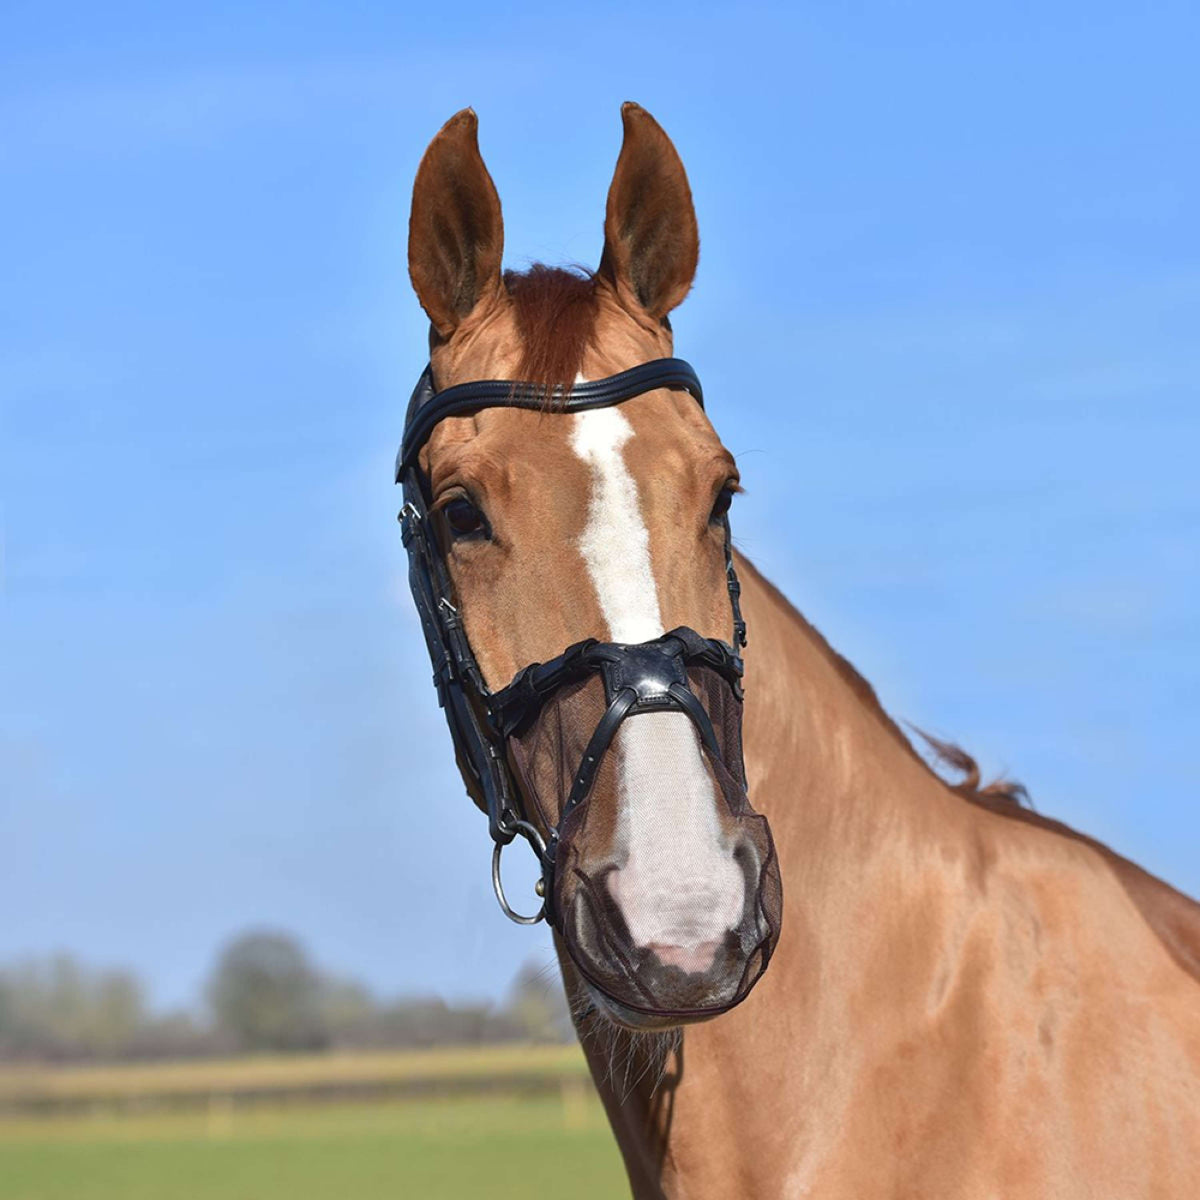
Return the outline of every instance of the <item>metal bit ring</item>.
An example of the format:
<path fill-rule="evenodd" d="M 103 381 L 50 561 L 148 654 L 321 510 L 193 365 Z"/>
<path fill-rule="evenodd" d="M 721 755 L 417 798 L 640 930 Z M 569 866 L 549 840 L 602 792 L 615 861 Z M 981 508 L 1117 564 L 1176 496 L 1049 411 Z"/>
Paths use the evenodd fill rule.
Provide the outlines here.
<path fill-rule="evenodd" d="M 493 846 L 492 863 L 492 881 L 494 893 L 502 911 L 509 919 L 518 924 L 529 926 L 535 925 L 545 918 L 545 900 L 534 915 L 528 916 L 518 913 L 511 908 L 506 898 L 501 878 L 501 860 L 504 844 L 497 842 Z M 543 863 L 546 848 L 545 843 L 537 829 L 527 822 L 517 819 L 507 823 L 508 831 L 521 833 L 530 843 L 538 857 L 539 863 Z"/>

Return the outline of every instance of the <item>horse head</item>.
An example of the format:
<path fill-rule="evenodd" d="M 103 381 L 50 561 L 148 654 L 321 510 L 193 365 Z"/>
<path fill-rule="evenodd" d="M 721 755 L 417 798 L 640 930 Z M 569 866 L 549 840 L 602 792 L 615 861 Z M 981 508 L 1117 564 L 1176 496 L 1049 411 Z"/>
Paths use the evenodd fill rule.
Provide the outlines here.
<path fill-rule="evenodd" d="M 498 845 L 523 832 L 542 857 L 546 911 L 598 1009 L 637 1029 L 663 1027 L 714 1015 L 741 1001 L 765 968 L 780 928 L 779 872 L 767 823 L 749 807 L 741 747 L 741 625 L 727 514 L 738 487 L 738 468 L 702 409 L 698 380 L 674 352 L 668 314 L 688 294 L 700 247 L 688 181 L 675 147 L 650 114 L 629 103 L 623 108 L 624 140 L 607 200 L 604 249 L 595 273 L 539 267 L 504 273 L 502 207 L 478 148 L 476 115 L 468 109 L 454 116 L 435 137 L 418 168 L 408 241 L 411 280 L 431 323 L 429 368 L 413 398 L 398 475 L 405 484 L 415 591 L 468 790 L 490 814 Z"/>

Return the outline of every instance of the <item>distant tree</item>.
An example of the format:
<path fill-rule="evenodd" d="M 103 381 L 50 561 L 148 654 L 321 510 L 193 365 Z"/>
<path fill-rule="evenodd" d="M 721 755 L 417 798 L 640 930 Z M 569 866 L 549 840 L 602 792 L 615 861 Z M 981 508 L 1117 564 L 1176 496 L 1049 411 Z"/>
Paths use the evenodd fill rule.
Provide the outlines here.
<path fill-rule="evenodd" d="M 176 1010 L 147 1017 L 128 1047 L 128 1057 L 140 1059 L 178 1059 L 211 1056 L 229 1048 L 229 1039 L 220 1039 L 206 1022 L 200 1022 L 195 1014 L 186 1010 Z"/>
<path fill-rule="evenodd" d="M 325 976 L 321 982 L 319 1006 L 322 1021 L 333 1044 L 350 1045 L 365 1038 L 369 1040 L 369 1030 L 379 1010 L 377 1002 L 369 989 L 356 980 Z"/>
<path fill-rule="evenodd" d="M 45 958 L 30 958 L 0 969 L 0 1052 L 11 1057 L 72 1058 L 117 1058 L 126 1052 L 146 1018 L 142 988 L 135 976 L 122 969 L 99 969 L 87 966 L 69 954 L 61 953 Z"/>
<path fill-rule="evenodd" d="M 208 996 L 217 1030 L 239 1049 L 285 1051 L 323 1048 L 330 1037 L 321 1011 L 322 981 L 300 943 L 288 933 L 251 932 L 234 939 L 220 954 L 208 986 Z"/>
<path fill-rule="evenodd" d="M 557 969 L 540 966 L 533 960 L 528 960 L 519 970 L 510 987 L 505 1013 L 526 1036 L 536 1041 L 568 1041 L 575 1035 L 564 992 Z"/>
<path fill-rule="evenodd" d="M 101 973 L 93 983 L 86 1037 L 96 1054 L 107 1057 L 115 1056 L 123 1052 L 132 1042 L 146 1017 L 143 993 L 139 980 L 130 973 L 118 970 Z"/>
<path fill-rule="evenodd" d="M 0 964 L 0 1059 L 55 1061 L 206 1056 L 229 1051 L 300 1051 L 333 1047 L 361 1050 L 571 1039 L 573 1032 L 557 973 L 528 961 L 518 972 L 503 1004 L 415 995 L 381 999 L 356 980 L 327 975 L 312 964 L 299 940 L 285 932 L 255 931 L 238 937 L 222 949 L 207 983 L 208 1012 L 148 1012 L 139 980 L 127 970 L 94 968 L 66 953 Z"/>

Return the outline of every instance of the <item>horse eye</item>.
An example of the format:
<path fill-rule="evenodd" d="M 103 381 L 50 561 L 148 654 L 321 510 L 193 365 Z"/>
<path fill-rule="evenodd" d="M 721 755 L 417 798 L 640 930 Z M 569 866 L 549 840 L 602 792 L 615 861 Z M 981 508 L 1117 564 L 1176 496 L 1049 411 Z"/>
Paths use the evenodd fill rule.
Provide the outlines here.
<path fill-rule="evenodd" d="M 735 491 L 735 486 L 731 484 L 726 484 L 717 495 L 710 516 L 710 523 L 720 523 L 726 516 L 729 511 Z"/>
<path fill-rule="evenodd" d="M 457 498 L 446 504 L 442 510 L 450 530 L 456 538 L 472 536 L 487 532 L 487 522 L 482 512 L 469 499 Z"/>

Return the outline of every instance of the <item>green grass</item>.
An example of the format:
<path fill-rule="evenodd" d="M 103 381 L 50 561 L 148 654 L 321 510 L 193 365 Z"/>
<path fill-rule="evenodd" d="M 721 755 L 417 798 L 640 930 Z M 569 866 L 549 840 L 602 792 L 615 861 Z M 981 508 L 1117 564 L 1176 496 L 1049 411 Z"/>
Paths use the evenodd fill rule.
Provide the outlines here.
<path fill-rule="evenodd" d="M 128 1116 L 9 1118 L 0 1121 L 0 1199 L 5 1200 L 310 1200 L 417 1200 L 421 1198 L 568 1196 L 582 1200 L 629 1196 L 623 1168 L 598 1101 L 582 1088 L 565 1087 L 562 1097 L 517 1100 L 500 1098 L 244 1109 L 216 1103 L 206 1111 Z"/>

